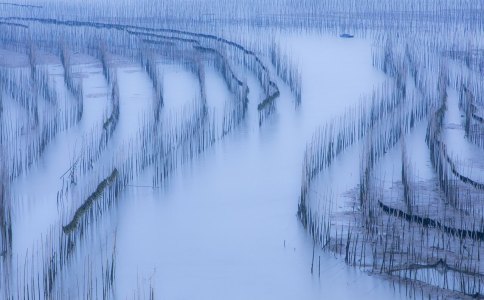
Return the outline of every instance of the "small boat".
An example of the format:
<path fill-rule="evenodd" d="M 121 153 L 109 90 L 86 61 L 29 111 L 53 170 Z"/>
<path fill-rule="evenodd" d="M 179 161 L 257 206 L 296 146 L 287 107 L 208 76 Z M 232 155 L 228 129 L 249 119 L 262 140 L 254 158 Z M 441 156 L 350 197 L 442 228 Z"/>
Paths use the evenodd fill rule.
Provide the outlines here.
<path fill-rule="evenodd" d="M 340 37 L 343 38 L 353 38 L 354 36 L 354 35 L 346 33 L 340 34 Z"/>

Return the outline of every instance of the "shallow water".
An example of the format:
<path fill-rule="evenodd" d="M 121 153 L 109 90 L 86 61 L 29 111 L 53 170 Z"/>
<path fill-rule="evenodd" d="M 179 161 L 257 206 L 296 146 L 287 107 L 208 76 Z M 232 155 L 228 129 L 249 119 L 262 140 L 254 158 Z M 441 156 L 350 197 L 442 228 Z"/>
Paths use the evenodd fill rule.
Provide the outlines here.
<path fill-rule="evenodd" d="M 127 192 L 119 213 L 117 256 L 117 286 L 121 297 L 136 293 L 147 293 L 152 286 L 156 295 L 168 299 L 315 299 L 326 298 L 353 299 L 364 297 L 375 299 L 386 299 L 396 296 L 389 284 L 345 265 L 344 261 L 329 254 L 316 252 L 316 265 L 321 258 L 321 275 L 311 274 L 312 243 L 296 216 L 300 184 L 302 159 L 306 142 L 316 127 L 347 107 L 358 102 L 360 93 L 368 92 L 368 80 L 378 82 L 379 74 L 372 70 L 369 46 L 365 41 L 356 41 L 357 47 L 336 45 L 346 51 L 329 51 L 335 39 L 310 37 L 305 45 L 295 42 L 294 53 L 305 59 L 303 105 L 295 110 L 291 94 L 285 88 L 277 102 L 277 112 L 260 129 L 253 109 L 259 98 L 255 79 L 249 78 L 250 98 L 250 115 L 244 126 L 209 150 L 193 163 L 183 167 L 171 178 L 168 186 L 163 189 L 133 187 Z M 149 171 L 133 185 L 144 186 L 151 184 Z M 338 65 L 345 66 L 348 60 L 356 61 L 351 68 L 333 72 Z M 319 49 L 326 49 L 325 55 L 317 55 L 318 60 L 312 60 Z M 350 90 L 348 81 L 357 82 Z"/>

